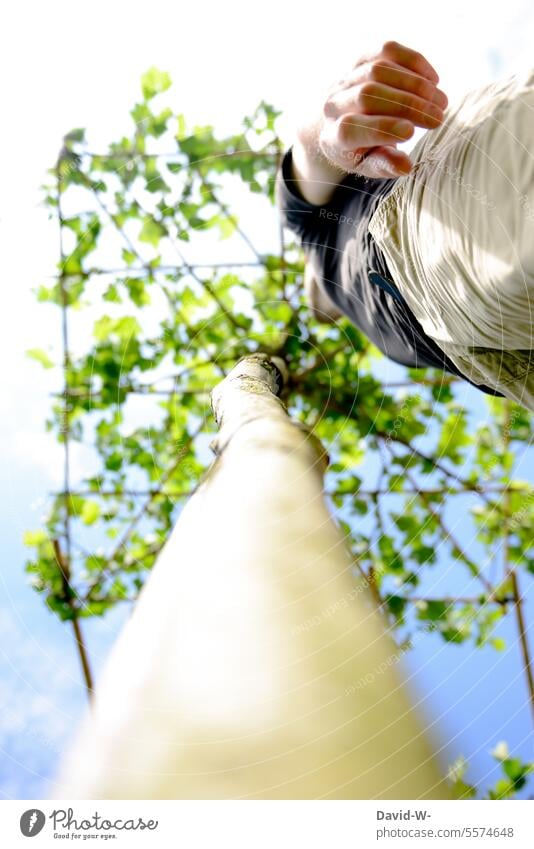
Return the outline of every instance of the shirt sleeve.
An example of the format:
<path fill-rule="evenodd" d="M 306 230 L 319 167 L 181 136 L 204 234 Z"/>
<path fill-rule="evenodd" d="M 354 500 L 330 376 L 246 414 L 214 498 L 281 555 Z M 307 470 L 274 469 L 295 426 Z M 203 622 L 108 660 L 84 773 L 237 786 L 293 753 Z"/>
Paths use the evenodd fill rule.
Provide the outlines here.
<path fill-rule="evenodd" d="M 315 205 L 305 200 L 300 193 L 297 180 L 293 177 L 292 162 L 292 148 L 288 148 L 284 156 L 276 180 L 276 199 L 283 225 L 296 234 L 303 247 L 312 247 L 322 243 L 340 224 L 347 223 L 356 227 L 361 220 L 369 218 L 386 185 L 392 185 L 396 180 L 370 180 L 357 174 L 347 174 L 341 182 L 335 187 L 329 200 L 321 205 Z M 350 205 L 350 215 L 344 215 L 347 210 Z"/>
<path fill-rule="evenodd" d="M 320 205 L 315 205 L 308 202 L 301 195 L 298 186 L 298 182 L 292 175 L 292 148 L 289 148 L 284 155 L 276 180 L 276 199 L 283 225 L 293 232 L 299 239 L 303 247 L 309 247 L 317 244 L 325 234 L 328 222 L 327 213 L 331 206 L 330 202 Z"/>

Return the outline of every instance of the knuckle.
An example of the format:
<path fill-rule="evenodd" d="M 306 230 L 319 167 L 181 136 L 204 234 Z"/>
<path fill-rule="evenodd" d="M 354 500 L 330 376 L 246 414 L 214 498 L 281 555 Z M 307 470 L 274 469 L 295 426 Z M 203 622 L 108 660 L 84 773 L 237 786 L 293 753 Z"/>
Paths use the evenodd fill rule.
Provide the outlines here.
<path fill-rule="evenodd" d="M 336 116 L 337 110 L 336 105 L 333 98 L 330 96 L 323 102 L 323 116 L 326 118 L 332 118 Z"/>
<path fill-rule="evenodd" d="M 380 58 L 370 64 L 369 73 L 370 78 L 381 83 L 386 75 L 397 67 L 390 59 L 386 59 Z"/>
<path fill-rule="evenodd" d="M 394 131 L 394 128 L 396 124 L 396 118 L 385 118 L 381 121 L 379 129 L 381 133 L 388 137 L 391 141 L 393 137 L 397 137 Z"/>
<path fill-rule="evenodd" d="M 379 87 L 375 81 L 367 81 L 362 83 L 359 89 L 358 96 L 359 99 L 364 101 L 369 98 L 376 97 L 379 92 Z"/>
<path fill-rule="evenodd" d="M 417 109 L 421 102 L 420 98 L 416 94 L 412 92 L 403 92 L 398 95 L 397 99 L 400 107 L 408 110 L 413 109 Z"/>
<path fill-rule="evenodd" d="M 402 107 L 406 109 L 417 109 L 420 102 L 419 98 L 412 93 L 408 94 L 404 94 L 399 97 L 399 101 Z"/>
<path fill-rule="evenodd" d="M 422 77 L 414 76 L 412 87 L 413 92 L 422 97 L 426 95 L 428 89 L 427 86 L 428 85 Z"/>
<path fill-rule="evenodd" d="M 376 62 L 371 63 L 369 70 L 369 79 L 375 82 L 380 81 L 383 77 L 384 72 L 384 68 L 387 67 L 387 63 L 378 61 L 374 61 Z"/>
<path fill-rule="evenodd" d="M 392 134 L 393 120 L 388 118 L 382 118 L 378 124 L 377 131 L 381 133 L 390 138 Z"/>
<path fill-rule="evenodd" d="M 398 42 L 392 40 L 388 40 L 383 43 L 382 48 L 382 52 L 392 54 L 390 53 L 395 53 L 399 46 Z"/>

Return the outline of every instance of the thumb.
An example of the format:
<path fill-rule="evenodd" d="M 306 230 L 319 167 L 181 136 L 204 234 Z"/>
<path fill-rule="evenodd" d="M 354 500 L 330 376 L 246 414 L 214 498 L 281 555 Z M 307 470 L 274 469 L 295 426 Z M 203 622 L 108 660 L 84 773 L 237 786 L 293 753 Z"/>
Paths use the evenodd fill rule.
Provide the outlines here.
<path fill-rule="evenodd" d="M 356 171 L 363 176 L 371 178 L 392 178 L 408 174 L 411 170 L 412 164 L 408 155 L 402 151 L 393 146 L 380 146 L 369 149 L 364 158 L 357 166 Z"/>

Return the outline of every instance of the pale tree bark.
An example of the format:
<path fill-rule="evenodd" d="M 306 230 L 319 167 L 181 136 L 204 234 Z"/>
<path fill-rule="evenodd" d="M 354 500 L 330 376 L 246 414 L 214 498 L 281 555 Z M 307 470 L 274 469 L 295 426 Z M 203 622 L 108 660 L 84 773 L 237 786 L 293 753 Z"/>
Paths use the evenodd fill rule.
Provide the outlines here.
<path fill-rule="evenodd" d="M 220 431 L 214 443 L 217 459 L 183 510 L 97 685 L 94 702 L 58 778 L 57 795 L 66 798 L 442 798 L 448 796 L 429 741 L 396 670 L 399 651 L 389 638 L 363 579 L 355 577 L 342 534 L 330 516 L 323 497 L 323 474 L 328 460 L 319 441 L 303 427 L 291 422 L 277 394 L 286 368 L 279 359 L 254 354 L 241 361 L 213 392 L 212 403 Z"/>

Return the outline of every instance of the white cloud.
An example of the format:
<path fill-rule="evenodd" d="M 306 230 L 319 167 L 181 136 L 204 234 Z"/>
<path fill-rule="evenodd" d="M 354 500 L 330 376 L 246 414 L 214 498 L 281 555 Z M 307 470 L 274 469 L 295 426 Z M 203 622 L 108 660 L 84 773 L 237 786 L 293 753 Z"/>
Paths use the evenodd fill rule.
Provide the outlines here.
<path fill-rule="evenodd" d="M 15 613 L 9 613 L 4 610 L 0 614 L 0 634 L 2 677 L 0 684 L 0 745 L 4 772 L 0 780 L 0 794 L 7 798 L 29 798 L 32 788 L 39 787 L 42 794 L 47 775 L 52 772 L 67 740 L 75 729 L 86 698 L 73 652 L 65 649 L 64 641 L 71 639 L 65 629 L 62 641 L 37 639 L 31 629 L 31 622 L 27 624 Z"/>

